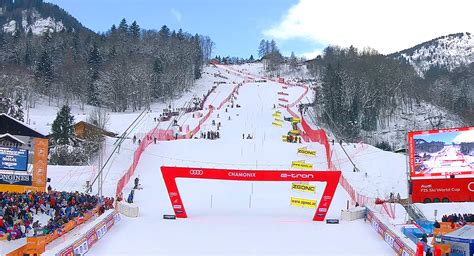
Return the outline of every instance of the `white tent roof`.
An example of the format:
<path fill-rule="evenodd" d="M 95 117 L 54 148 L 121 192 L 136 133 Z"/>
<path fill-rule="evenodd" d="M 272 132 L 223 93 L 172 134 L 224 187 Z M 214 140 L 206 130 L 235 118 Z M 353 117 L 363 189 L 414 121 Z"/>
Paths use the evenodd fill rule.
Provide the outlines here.
<path fill-rule="evenodd" d="M 443 235 L 443 237 L 451 238 L 455 238 L 461 240 L 474 240 L 474 226 L 469 225 L 465 225 L 465 226 L 447 234 Z"/>

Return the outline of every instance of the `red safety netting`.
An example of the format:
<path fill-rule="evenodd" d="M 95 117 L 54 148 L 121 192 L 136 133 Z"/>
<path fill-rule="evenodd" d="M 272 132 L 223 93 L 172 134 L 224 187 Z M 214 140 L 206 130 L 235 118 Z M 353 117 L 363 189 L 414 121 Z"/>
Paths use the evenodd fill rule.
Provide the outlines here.
<path fill-rule="evenodd" d="M 133 156 L 133 161 L 131 165 L 124 174 L 119 180 L 117 184 L 116 192 L 116 196 L 122 198 L 122 192 L 125 185 L 129 182 L 135 171 L 141 156 L 141 155 L 148 145 L 149 145 L 153 142 L 155 138 L 160 141 L 167 140 L 182 139 L 191 138 L 200 131 L 202 124 L 206 122 L 213 112 L 214 108 L 212 105 L 209 105 L 209 109 L 208 113 L 201 118 L 197 126 L 192 130 L 185 135 L 180 135 L 176 137 L 173 136 L 173 130 L 163 130 L 155 128 L 144 136 L 135 152 Z M 223 100 L 223 101 L 219 106 L 220 109 L 224 104 L 230 100 L 234 93 L 238 92 L 238 88 L 243 84 L 237 84 L 227 98 Z M 189 131 L 189 127 L 185 129 Z"/>
<path fill-rule="evenodd" d="M 220 104 L 217 109 L 219 110 L 220 109 L 233 97 L 235 93 L 239 93 L 238 92 L 239 87 L 243 84 L 240 83 L 236 85 L 231 92 Z"/>

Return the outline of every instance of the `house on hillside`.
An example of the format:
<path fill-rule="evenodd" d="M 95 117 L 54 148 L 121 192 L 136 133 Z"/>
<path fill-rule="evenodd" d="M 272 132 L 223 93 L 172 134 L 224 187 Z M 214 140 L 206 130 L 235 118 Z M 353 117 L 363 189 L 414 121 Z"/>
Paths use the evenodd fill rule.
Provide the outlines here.
<path fill-rule="evenodd" d="M 87 132 L 98 133 L 99 133 L 105 136 L 112 137 L 116 137 L 118 134 L 105 130 L 93 124 L 83 121 L 81 121 L 75 124 L 74 125 L 74 131 L 78 138 L 83 139 L 87 133 Z"/>
<path fill-rule="evenodd" d="M 19 148 L 24 145 L 26 144 L 26 143 L 12 135 L 8 133 L 4 134 L 0 134 L 0 147 Z"/>
<path fill-rule="evenodd" d="M 45 134 L 42 134 L 30 127 L 24 123 L 4 113 L 0 113 L 0 145 L 7 147 L 11 147 L 11 146 L 24 149 L 31 150 L 33 149 L 33 142 L 32 142 L 34 138 L 46 138 Z"/>

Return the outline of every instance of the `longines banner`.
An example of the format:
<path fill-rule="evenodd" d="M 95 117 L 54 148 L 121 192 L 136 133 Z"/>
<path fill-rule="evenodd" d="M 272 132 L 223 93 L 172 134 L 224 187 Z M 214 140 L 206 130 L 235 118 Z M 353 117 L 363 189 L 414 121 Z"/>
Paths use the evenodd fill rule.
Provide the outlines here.
<path fill-rule="evenodd" d="M 316 208 L 316 200 L 311 200 L 307 199 L 297 198 L 291 197 L 291 205 L 306 208 Z"/>
<path fill-rule="evenodd" d="M 11 148 L 0 147 L 0 169 L 11 170 L 21 171 L 25 171 L 27 170 L 28 158 L 28 151 L 23 149 Z"/>
<path fill-rule="evenodd" d="M 302 192 L 315 193 L 315 185 L 308 184 L 296 183 L 292 183 L 292 190 L 298 191 Z"/>
<path fill-rule="evenodd" d="M 298 148 L 298 149 L 297 153 L 303 155 L 307 156 L 311 156 L 315 157 L 316 155 L 316 151 L 314 150 L 309 150 L 305 147 L 301 148 Z"/>
<path fill-rule="evenodd" d="M 32 184 L 32 180 L 31 175 L 27 175 L 9 174 L 0 174 L 0 184 L 16 185 L 20 185 L 31 186 Z"/>

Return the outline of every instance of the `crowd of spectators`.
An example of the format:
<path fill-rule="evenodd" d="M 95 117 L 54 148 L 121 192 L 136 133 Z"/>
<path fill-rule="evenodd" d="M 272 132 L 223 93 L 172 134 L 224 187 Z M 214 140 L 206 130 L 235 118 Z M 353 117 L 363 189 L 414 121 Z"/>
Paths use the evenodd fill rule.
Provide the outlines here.
<path fill-rule="evenodd" d="M 474 214 L 468 213 L 470 214 L 463 214 L 457 213 L 459 214 L 443 215 L 442 218 L 442 222 L 445 222 L 456 223 L 462 226 L 466 224 L 467 223 L 474 223 Z"/>
<path fill-rule="evenodd" d="M 46 192 L 34 192 L 20 193 L 0 192 L 0 238 L 6 234 L 9 241 L 27 236 L 33 236 L 46 235 L 52 233 L 56 230 L 61 231 L 62 226 L 77 217 L 82 218 L 88 212 L 99 206 L 99 215 L 106 210 L 113 208 L 113 198 L 105 198 L 77 192 L 60 192 L 49 190 Z M 36 220 L 41 214 L 45 214 L 48 221 L 46 225 L 41 225 L 40 221 Z"/>

